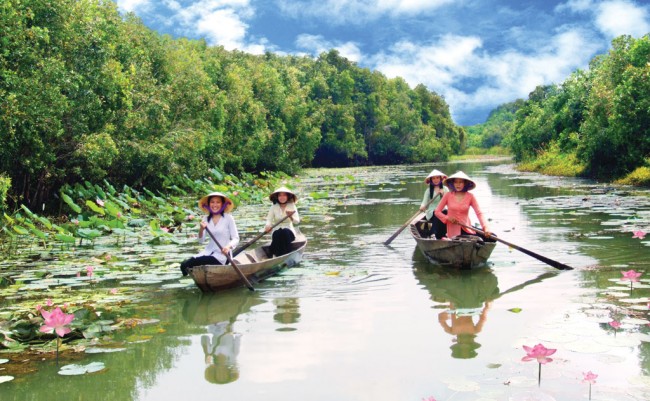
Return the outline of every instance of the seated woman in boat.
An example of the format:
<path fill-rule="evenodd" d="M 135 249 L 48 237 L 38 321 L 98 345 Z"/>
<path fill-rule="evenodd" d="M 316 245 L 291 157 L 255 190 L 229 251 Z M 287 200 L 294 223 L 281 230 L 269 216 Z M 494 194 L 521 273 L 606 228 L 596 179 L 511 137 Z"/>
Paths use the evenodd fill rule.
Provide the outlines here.
<path fill-rule="evenodd" d="M 485 219 L 477 201 L 473 194 L 469 192 L 476 187 L 475 182 L 470 179 L 464 172 L 458 171 L 444 180 L 444 184 L 449 188 L 450 192 L 445 194 L 436 208 L 435 214 L 440 220 L 446 224 L 447 230 L 447 237 L 452 238 L 462 234 L 467 235 L 478 235 L 475 231 L 460 226 L 457 222 L 471 227 L 469 215 L 469 209 L 472 208 L 479 220 L 483 231 L 489 236 L 490 232 Z M 445 206 L 447 207 L 447 216 L 442 212 Z"/>
<path fill-rule="evenodd" d="M 295 239 L 295 233 L 294 224 L 300 223 L 300 218 L 296 208 L 297 196 L 289 189 L 285 187 L 280 187 L 272 193 L 269 197 L 273 204 L 268 213 L 266 221 L 265 231 L 270 232 L 273 226 L 286 216 L 290 217 L 285 220 L 274 228 L 273 227 L 272 240 L 270 250 L 273 256 L 279 256 L 287 254 L 291 251 L 291 244 Z"/>
<path fill-rule="evenodd" d="M 192 257 L 181 262 L 181 271 L 184 277 L 188 274 L 188 269 L 196 266 L 205 265 L 222 265 L 227 263 L 227 259 L 226 255 L 239 244 L 239 236 L 235 221 L 231 214 L 234 204 L 228 197 L 219 192 L 213 192 L 201 198 L 198 203 L 199 208 L 208 215 L 200 221 L 198 239 L 199 243 L 208 242 L 204 250 L 200 253 Z M 205 230 L 209 230 L 223 248 L 219 249 L 217 245 L 209 234 Z"/>
<path fill-rule="evenodd" d="M 439 170 L 435 169 L 426 177 L 425 182 L 428 186 L 424 193 L 423 199 L 419 210 L 426 213 L 426 219 L 429 224 L 423 224 L 422 237 L 427 238 L 435 235 L 436 239 L 440 239 L 446 236 L 446 226 L 434 213 L 435 210 L 441 199 L 449 190 L 443 185 L 443 181 L 448 177 Z M 447 213 L 445 209 L 442 213 Z M 430 203 L 429 203 L 432 199 L 434 200 Z"/>

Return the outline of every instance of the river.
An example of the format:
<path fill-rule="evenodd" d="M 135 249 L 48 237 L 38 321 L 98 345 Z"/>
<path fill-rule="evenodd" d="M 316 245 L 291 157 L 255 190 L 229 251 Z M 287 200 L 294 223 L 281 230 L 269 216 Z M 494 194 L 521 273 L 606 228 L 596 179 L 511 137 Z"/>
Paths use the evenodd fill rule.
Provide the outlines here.
<path fill-rule="evenodd" d="M 650 400 L 650 341 L 648 315 L 650 291 L 650 239 L 633 238 L 634 230 L 650 231 L 650 194 L 647 190 L 609 186 L 582 179 L 550 177 L 515 171 L 508 160 L 409 166 L 307 170 L 296 179 L 303 232 L 310 239 L 303 263 L 257 285 L 254 293 L 243 288 L 212 295 L 202 294 L 177 272 L 177 262 L 200 249 L 180 233 L 182 246 L 158 246 L 127 258 L 129 263 L 167 271 L 166 287 L 154 284 L 138 286 L 147 308 L 137 312 L 139 317 L 156 320 L 120 333 L 122 346 L 113 353 L 81 353 L 75 363 L 104 362 L 106 370 L 79 376 L 61 376 L 55 360 L 44 360 L 28 373 L 0 385 L 0 400 L 192 400 L 420 401 L 589 400 L 590 384 L 582 380 L 588 370 L 599 376 L 591 386 L 591 400 Z M 498 243 L 487 269 L 459 273 L 432 265 L 419 253 L 407 229 L 387 247 L 382 243 L 417 211 L 425 188 L 423 180 L 433 167 L 450 174 L 461 169 L 478 183 L 474 191 L 493 232 L 505 240 L 576 268 L 562 272 L 517 250 Z M 244 241 L 258 231 L 268 206 L 247 205 L 234 212 Z M 521 360 L 527 355 L 522 347 L 538 344 L 555 351 L 549 364 Z M 641 281 L 631 284 L 621 280 L 622 270 L 642 271 Z M 614 330 L 611 321 L 622 323 Z M 135 307 L 125 302 L 120 308 Z"/>

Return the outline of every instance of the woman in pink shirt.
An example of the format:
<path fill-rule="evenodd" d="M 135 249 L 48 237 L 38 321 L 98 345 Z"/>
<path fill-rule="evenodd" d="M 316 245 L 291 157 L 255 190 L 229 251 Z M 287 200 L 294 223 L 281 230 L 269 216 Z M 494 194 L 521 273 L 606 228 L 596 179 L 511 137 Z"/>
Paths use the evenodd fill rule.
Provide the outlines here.
<path fill-rule="evenodd" d="M 469 208 L 472 207 L 479 220 L 482 228 L 488 237 L 490 234 L 489 229 L 482 212 L 476 199 L 473 194 L 469 192 L 477 186 L 463 171 L 459 171 L 445 179 L 444 183 L 451 190 L 443 196 L 435 211 L 435 215 L 444 223 L 447 225 L 447 235 L 449 239 L 462 234 L 469 235 L 478 235 L 475 231 L 461 227 L 456 223 L 461 223 L 471 227 L 471 223 L 469 217 Z M 447 215 L 443 214 L 443 210 L 446 205 L 448 211 Z"/>

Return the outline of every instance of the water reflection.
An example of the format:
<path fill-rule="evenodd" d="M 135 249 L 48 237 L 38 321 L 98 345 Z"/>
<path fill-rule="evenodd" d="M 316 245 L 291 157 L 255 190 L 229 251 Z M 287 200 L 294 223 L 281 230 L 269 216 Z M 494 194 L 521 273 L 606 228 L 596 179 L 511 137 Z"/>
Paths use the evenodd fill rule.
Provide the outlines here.
<path fill-rule="evenodd" d="M 255 295 L 243 296 L 238 292 L 224 292 L 219 294 L 202 294 L 198 297 L 186 299 L 183 309 L 183 317 L 188 323 L 205 326 L 208 333 L 201 336 L 200 343 L 203 351 L 205 367 L 204 377 L 207 382 L 215 384 L 226 384 L 236 381 L 239 377 L 239 367 L 237 361 L 240 348 L 242 334 L 235 331 L 234 325 L 239 315 L 249 312 L 253 306 L 266 302 Z"/>
<path fill-rule="evenodd" d="M 413 256 L 415 264 L 415 276 L 431 295 L 431 299 L 435 304 L 434 309 L 443 309 L 438 314 L 438 322 L 444 331 L 453 336 L 451 348 L 451 357 L 459 359 L 470 359 L 476 357 L 481 344 L 477 340 L 477 336 L 482 330 L 487 320 L 489 311 L 494 301 L 502 296 L 522 289 L 527 286 L 557 275 L 557 272 L 547 272 L 513 287 L 505 291 L 501 292 L 498 285 L 498 279 L 491 269 L 462 270 L 445 268 L 427 263 L 426 259 L 416 250 Z"/>
<path fill-rule="evenodd" d="M 284 325 L 294 324 L 298 322 L 300 318 L 299 305 L 299 298 L 277 298 L 272 301 L 276 307 L 274 318 L 275 321 Z M 285 331 L 292 330 L 296 330 L 291 328 L 282 328 L 281 330 Z"/>
<path fill-rule="evenodd" d="M 438 315 L 438 321 L 443 330 L 454 337 L 450 348 L 452 357 L 460 359 L 474 358 L 477 354 L 477 350 L 481 345 L 476 340 L 477 336 L 481 331 L 487 319 L 487 314 L 493 300 L 499 297 L 498 278 L 488 269 L 480 269 L 473 271 L 468 271 L 421 266 L 415 269 L 416 278 L 424 285 L 431 295 L 431 299 L 436 304 L 435 308 L 443 309 Z"/>
<path fill-rule="evenodd" d="M 205 369 L 205 380 L 214 384 L 224 384 L 232 382 L 239 378 L 239 368 L 237 364 L 237 355 L 239 354 L 241 334 L 233 331 L 233 323 L 228 321 L 223 321 L 208 326 L 208 331 L 211 335 L 201 335 L 201 343 L 205 357 L 206 368 Z"/>

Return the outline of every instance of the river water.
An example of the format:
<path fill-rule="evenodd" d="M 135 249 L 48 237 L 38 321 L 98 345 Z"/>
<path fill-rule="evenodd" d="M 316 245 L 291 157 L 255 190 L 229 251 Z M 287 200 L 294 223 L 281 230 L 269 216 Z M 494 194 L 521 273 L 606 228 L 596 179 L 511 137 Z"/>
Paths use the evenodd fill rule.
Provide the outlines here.
<path fill-rule="evenodd" d="M 300 197 L 301 230 L 310 238 L 303 264 L 257 285 L 255 293 L 242 288 L 207 296 L 181 278 L 179 287 L 142 286 L 142 292 L 150 295 L 146 318 L 157 319 L 158 324 L 139 326 L 123 333 L 123 347 L 112 353 L 82 353 L 78 362 L 102 361 L 107 367 L 101 372 L 79 376 L 60 376 L 54 360 L 44 360 L 34 371 L 0 385 L 0 400 L 244 400 L 377 401 L 548 400 L 569 401 L 589 399 L 590 385 L 582 380 L 588 370 L 599 376 L 591 387 L 591 400 L 650 400 L 650 342 L 648 315 L 650 291 L 650 239 L 633 238 L 634 230 L 650 231 L 650 193 L 644 190 L 606 186 L 592 181 L 517 173 L 508 160 L 406 166 L 305 171 L 295 182 Z M 449 271 L 426 262 L 406 229 L 387 247 L 382 243 L 416 212 L 425 189 L 423 180 L 433 167 L 450 174 L 461 169 L 478 183 L 474 191 L 493 232 L 505 240 L 576 268 L 562 272 L 514 249 L 498 243 L 487 269 L 469 272 Z M 267 206 L 248 205 L 234 212 L 244 240 L 256 234 Z M 163 247 L 151 252 L 164 253 L 169 273 L 176 273 L 176 262 L 195 252 L 197 247 L 189 242 L 179 248 Z M 546 365 L 524 360 L 524 347 L 539 344 L 557 350 Z M 621 271 L 632 270 L 644 273 L 638 283 L 623 282 Z M 610 321 L 622 322 L 620 328 L 612 329 Z"/>

